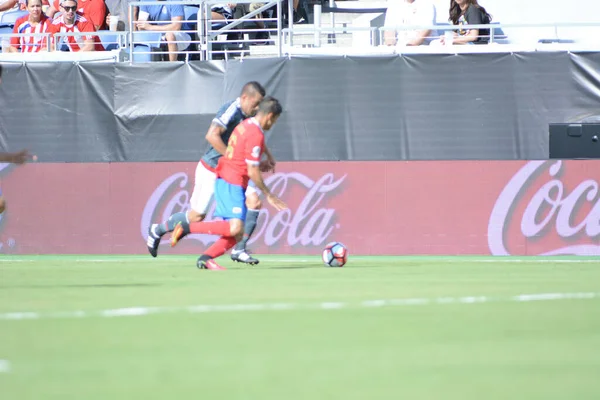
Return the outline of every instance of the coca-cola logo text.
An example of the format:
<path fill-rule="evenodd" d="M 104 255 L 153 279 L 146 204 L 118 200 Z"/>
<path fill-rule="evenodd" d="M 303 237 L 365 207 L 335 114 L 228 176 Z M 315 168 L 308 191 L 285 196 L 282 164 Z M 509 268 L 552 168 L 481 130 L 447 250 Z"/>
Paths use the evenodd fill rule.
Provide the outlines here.
<path fill-rule="evenodd" d="M 258 226 L 252 237 L 251 242 L 262 240 L 266 246 L 286 245 L 291 246 L 322 246 L 336 227 L 336 209 L 327 206 L 327 202 L 341 186 L 347 175 L 337 178 L 331 173 L 327 173 L 315 180 L 296 172 L 279 172 L 266 177 L 265 182 L 273 193 L 285 199 L 287 194 L 300 192 L 303 197 L 299 201 L 292 199 L 297 205 L 278 213 L 268 207 L 261 208 Z M 179 172 L 168 177 L 158 185 L 147 201 L 143 211 L 140 228 L 142 237 L 146 239 L 150 224 L 167 220 L 169 216 L 177 212 L 188 212 L 192 185 L 187 173 Z M 185 239 L 200 241 L 204 246 L 216 241 L 216 235 L 190 235 Z M 207 214 L 207 220 L 213 219 L 215 206 L 213 199 Z"/>
<path fill-rule="evenodd" d="M 598 182 L 592 179 L 584 179 L 570 190 L 562 180 L 566 168 L 564 161 L 531 161 L 519 170 L 503 189 L 494 206 L 488 224 L 488 243 L 492 255 L 512 255 L 508 242 L 511 223 L 517 223 L 520 215 L 520 233 L 527 242 L 546 238 L 554 234 L 561 239 L 557 248 L 548 248 L 536 254 L 541 255 L 600 255 L 600 246 L 596 244 L 600 235 L 600 199 Z M 527 193 L 533 188 L 538 188 L 530 197 Z M 516 209 L 522 209 L 522 214 L 516 215 Z M 564 247 L 566 241 L 572 242 Z"/>

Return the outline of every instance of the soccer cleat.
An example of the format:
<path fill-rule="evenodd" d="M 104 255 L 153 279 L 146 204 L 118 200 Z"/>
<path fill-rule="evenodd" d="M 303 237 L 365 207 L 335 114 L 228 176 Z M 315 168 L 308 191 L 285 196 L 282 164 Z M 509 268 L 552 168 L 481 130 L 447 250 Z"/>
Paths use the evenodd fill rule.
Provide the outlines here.
<path fill-rule="evenodd" d="M 172 233 L 171 238 L 171 247 L 175 247 L 178 242 L 184 237 L 186 236 L 186 235 L 185 231 L 181 222 L 179 222 L 175 227 Z"/>
<path fill-rule="evenodd" d="M 252 265 L 255 265 L 259 263 L 258 259 L 254 258 L 245 250 L 233 250 L 231 254 L 231 259 L 236 262 L 239 262 Z"/>
<path fill-rule="evenodd" d="M 213 260 L 215 259 L 204 260 L 198 259 L 197 263 L 197 267 L 200 269 L 217 270 L 225 270 L 227 269 L 223 267 L 218 264 Z"/>
<path fill-rule="evenodd" d="M 158 224 L 152 224 L 149 229 L 148 232 L 147 244 L 147 248 L 152 257 L 157 257 L 157 253 L 161 238 L 161 236 L 156 233 L 156 229 L 158 226 Z"/>

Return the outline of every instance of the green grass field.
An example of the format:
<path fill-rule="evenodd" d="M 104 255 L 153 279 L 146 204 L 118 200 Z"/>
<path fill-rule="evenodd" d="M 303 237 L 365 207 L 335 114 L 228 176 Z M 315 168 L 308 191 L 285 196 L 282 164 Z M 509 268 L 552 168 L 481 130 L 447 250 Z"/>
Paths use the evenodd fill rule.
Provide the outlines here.
<path fill-rule="evenodd" d="M 2 256 L 0 266 L 0 399 L 13 399 L 469 399 L 600 399 L 600 258 L 396 257 L 352 257 L 345 268 L 324 268 L 317 259 L 304 256 L 263 256 L 259 266 L 247 267 L 224 262 L 229 271 L 197 271 L 194 256 L 163 256 L 156 259 L 138 256 Z"/>

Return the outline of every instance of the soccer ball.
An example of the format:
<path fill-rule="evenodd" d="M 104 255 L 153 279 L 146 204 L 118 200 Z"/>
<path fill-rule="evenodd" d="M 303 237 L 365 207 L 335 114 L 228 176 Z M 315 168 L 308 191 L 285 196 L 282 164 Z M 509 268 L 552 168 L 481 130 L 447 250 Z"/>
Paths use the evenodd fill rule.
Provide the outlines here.
<path fill-rule="evenodd" d="M 346 264 L 348 255 L 348 251 L 346 247 L 342 244 L 338 242 L 332 242 L 327 244 L 322 253 L 322 258 L 325 266 L 332 267 L 342 267 Z"/>

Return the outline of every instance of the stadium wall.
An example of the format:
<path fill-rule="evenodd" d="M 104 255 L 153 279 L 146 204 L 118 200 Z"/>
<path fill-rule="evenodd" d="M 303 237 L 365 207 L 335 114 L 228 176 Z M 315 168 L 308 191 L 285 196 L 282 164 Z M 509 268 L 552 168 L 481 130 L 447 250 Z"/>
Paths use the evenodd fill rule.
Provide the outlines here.
<path fill-rule="evenodd" d="M 600 160 L 541 161 L 337 162 L 297 162 L 279 163 L 276 174 L 268 176 L 267 183 L 291 206 L 289 211 L 275 212 L 270 206 L 261 211 L 258 227 L 249 247 L 257 253 L 308 254 L 317 257 L 324 244 L 332 240 L 344 242 L 353 254 L 445 254 L 542 255 L 575 254 L 600 256 Z M 2 172 L 2 189 L 9 205 L 0 222 L 0 248 L 3 253 L 24 254 L 146 254 L 146 231 L 149 223 L 165 220 L 170 214 L 187 208 L 193 184 L 194 163 L 41 163 L 27 165 L 11 170 L 4 164 Z M 208 235 L 191 235 L 172 250 L 166 241 L 161 245 L 161 254 L 198 254 L 216 238 Z M 208 214 L 211 218 L 214 208 L 213 203 Z"/>
<path fill-rule="evenodd" d="M 186 64 L 156 63 L 150 64 L 46 63 L 8 64 L 0 91 L 0 148 L 5 149 L 30 148 L 45 162 L 110 162 L 197 161 L 206 146 L 203 137 L 216 110 L 225 101 L 236 97 L 245 81 L 258 80 L 284 104 L 285 112 L 268 139 L 269 146 L 280 161 L 386 160 L 527 160 L 548 158 L 548 123 L 573 121 L 600 113 L 600 53 L 537 52 L 511 54 L 409 55 L 389 57 L 258 59 L 223 62 L 197 62 Z"/>

